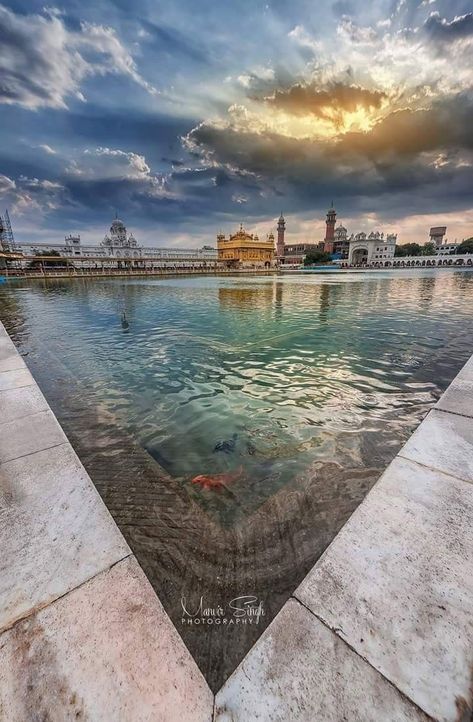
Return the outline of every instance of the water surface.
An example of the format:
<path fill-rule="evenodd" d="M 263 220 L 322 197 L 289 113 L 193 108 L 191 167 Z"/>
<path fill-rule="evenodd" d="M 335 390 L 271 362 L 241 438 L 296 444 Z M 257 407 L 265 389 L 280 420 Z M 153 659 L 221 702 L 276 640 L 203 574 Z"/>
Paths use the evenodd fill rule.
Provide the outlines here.
<path fill-rule="evenodd" d="M 16 281 L 0 288 L 0 315 L 165 606 L 214 689 L 222 683 L 344 523 L 417 424 L 473 352 L 473 272 L 447 270 L 416 270 L 363 274 L 209 277 L 167 279 Z M 229 627 L 183 623 L 182 598 L 188 607 L 225 605 L 234 597 L 253 594 L 262 601 L 265 614 L 258 623 Z M 192 481 L 199 475 L 218 475 L 227 480 L 219 489 L 207 489 Z"/>

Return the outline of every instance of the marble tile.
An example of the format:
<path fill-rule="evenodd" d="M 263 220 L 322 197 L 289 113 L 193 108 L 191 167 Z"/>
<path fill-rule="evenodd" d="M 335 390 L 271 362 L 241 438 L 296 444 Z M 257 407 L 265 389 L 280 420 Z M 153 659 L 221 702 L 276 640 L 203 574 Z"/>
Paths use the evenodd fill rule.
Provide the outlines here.
<path fill-rule="evenodd" d="M 47 720 L 53 722 L 85 720 L 92 722 L 211 722 L 214 698 L 205 681 L 136 561 L 131 556 L 46 608 L 20 622 L 0 636 L 0 707 L 6 721 Z"/>
<path fill-rule="evenodd" d="M 428 415 L 402 448 L 398 455 L 473 483 L 473 419 L 433 409 Z"/>
<path fill-rule="evenodd" d="M 8 336 L 1 335 L 0 338 L 0 373 L 6 371 L 10 371 L 25 368 L 25 364 L 13 343 Z"/>
<path fill-rule="evenodd" d="M 69 443 L 26 456 L 4 464 L 0 468 L 0 629 L 7 627 L 36 608 L 43 606 L 130 554 L 130 550 Z"/>
<path fill-rule="evenodd" d="M 472 709 L 473 625 L 473 485 L 397 457 L 296 591 L 295 595 L 354 649 L 418 706 L 436 720 L 453 721 L 468 719 Z"/>
<path fill-rule="evenodd" d="M 244 660 L 216 696 L 216 722 L 246 722 L 257 720 L 264 722 L 339 722 L 343 720 L 373 722 L 427 721 L 427 717 L 406 699 L 330 630 L 295 600 L 289 600 Z"/>
<path fill-rule="evenodd" d="M 0 391 L 23 387 L 34 384 L 34 380 L 28 369 L 26 367 L 22 368 L 18 368 L 10 370 L 5 370 L 0 372 Z"/>
<path fill-rule="evenodd" d="M 2 463 L 64 443 L 67 439 L 51 410 L 46 410 L 26 416 L 26 417 L 0 424 L 0 463 Z"/>
<path fill-rule="evenodd" d="M 43 395 L 36 384 L 32 385 L 1 392 L 0 399 L 0 424 L 19 419 L 37 412 L 47 410 L 49 407 Z"/>
<path fill-rule="evenodd" d="M 446 411 L 463 415 L 473 417 L 473 356 L 465 365 L 444 393 L 436 405 L 436 408 Z"/>

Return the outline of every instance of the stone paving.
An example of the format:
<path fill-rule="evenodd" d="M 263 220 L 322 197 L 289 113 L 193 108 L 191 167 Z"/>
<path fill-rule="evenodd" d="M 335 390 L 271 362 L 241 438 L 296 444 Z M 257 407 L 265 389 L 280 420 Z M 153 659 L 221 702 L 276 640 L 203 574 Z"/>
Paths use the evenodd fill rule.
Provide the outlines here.
<path fill-rule="evenodd" d="M 19 354 L 0 323 L 0 720 L 11 722 L 90 720 L 94 722 L 181 721 L 249 722 L 253 720 L 394 722 L 435 720 L 469 722 L 472 718 L 473 616 L 473 359 L 465 366 L 252 649 L 214 698 L 207 684 L 107 510 Z"/>
<path fill-rule="evenodd" d="M 82 720 L 107 721 L 150 720 L 204 722 L 211 721 L 214 701 L 212 693 L 123 538 L 24 363 L 0 323 L 0 721 L 11 722 Z"/>

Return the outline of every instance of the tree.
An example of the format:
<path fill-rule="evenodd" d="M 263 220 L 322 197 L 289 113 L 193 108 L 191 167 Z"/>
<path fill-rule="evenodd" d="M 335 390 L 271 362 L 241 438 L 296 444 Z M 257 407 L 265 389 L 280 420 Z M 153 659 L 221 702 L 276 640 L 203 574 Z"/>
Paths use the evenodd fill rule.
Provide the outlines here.
<path fill-rule="evenodd" d="M 422 254 L 421 246 L 417 243 L 405 243 L 407 244 L 397 245 L 395 249 L 395 255 L 400 257 L 405 256 L 418 256 Z"/>
<path fill-rule="evenodd" d="M 74 265 L 65 259 L 58 262 L 46 259 L 54 257 L 62 259 L 61 254 L 55 250 L 40 250 L 34 249 L 34 258 L 28 265 L 29 268 L 37 268 L 41 266 L 48 268 L 72 267 Z M 43 262 L 42 258 L 46 258 Z"/>
<path fill-rule="evenodd" d="M 458 247 L 456 252 L 459 254 L 468 254 L 473 253 L 473 237 L 470 238 L 462 241 L 462 242 Z"/>
<path fill-rule="evenodd" d="M 304 259 L 304 265 L 307 266 L 315 264 L 326 264 L 331 262 L 331 255 L 328 253 L 323 251 L 313 250 L 314 251 L 309 251 L 306 255 Z"/>
<path fill-rule="evenodd" d="M 421 255 L 424 256 L 431 256 L 436 254 L 436 247 L 434 243 L 430 242 L 428 242 L 421 247 Z"/>

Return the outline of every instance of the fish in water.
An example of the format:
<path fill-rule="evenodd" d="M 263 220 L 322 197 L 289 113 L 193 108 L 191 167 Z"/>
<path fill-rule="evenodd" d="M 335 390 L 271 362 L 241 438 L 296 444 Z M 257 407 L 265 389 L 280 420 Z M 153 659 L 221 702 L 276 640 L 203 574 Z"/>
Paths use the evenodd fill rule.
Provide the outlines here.
<path fill-rule="evenodd" d="M 213 449 L 214 453 L 217 452 L 231 453 L 235 451 L 236 442 L 238 438 L 238 434 L 234 433 L 230 439 L 222 441 L 217 442 Z"/>
<path fill-rule="evenodd" d="M 221 490 L 224 488 L 228 489 L 228 484 L 238 480 L 241 476 L 243 471 L 243 467 L 240 467 L 232 472 L 217 474 L 202 474 L 197 476 L 192 479 L 192 484 L 198 484 L 203 490 Z"/>

